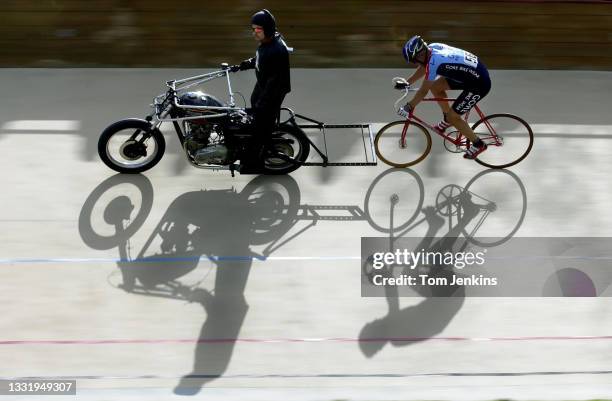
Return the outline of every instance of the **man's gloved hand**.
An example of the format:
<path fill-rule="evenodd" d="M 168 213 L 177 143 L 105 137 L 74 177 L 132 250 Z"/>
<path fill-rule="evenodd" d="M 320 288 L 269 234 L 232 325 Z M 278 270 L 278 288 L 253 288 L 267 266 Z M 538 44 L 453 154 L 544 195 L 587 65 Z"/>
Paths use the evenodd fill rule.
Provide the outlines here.
<path fill-rule="evenodd" d="M 251 59 L 247 59 L 247 60 L 242 61 L 239 66 L 240 70 L 247 70 L 251 68 L 252 68 L 252 64 Z"/>
<path fill-rule="evenodd" d="M 410 114 L 411 114 L 413 110 L 409 103 L 407 103 L 407 104 L 397 110 L 397 114 L 401 116 L 401 117 L 408 118 Z"/>
<path fill-rule="evenodd" d="M 252 60 L 248 59 L 243 61 L 238 65 L 233 65 L 229 68 L 231 72 L 235 72 L 240 71 L 247 70 L 251 68 L 251 61 Z"/>

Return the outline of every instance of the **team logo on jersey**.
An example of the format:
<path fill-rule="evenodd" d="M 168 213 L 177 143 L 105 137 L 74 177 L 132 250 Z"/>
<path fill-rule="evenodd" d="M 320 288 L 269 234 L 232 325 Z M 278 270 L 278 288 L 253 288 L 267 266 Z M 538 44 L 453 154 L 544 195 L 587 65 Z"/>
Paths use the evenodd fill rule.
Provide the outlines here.
<path fill-rule="evenodd" d="M 478 57 L 473 54 L 466 51 L 464 51 L 464 63 L 475 68 L 477 67 L 478 63 Z"/>

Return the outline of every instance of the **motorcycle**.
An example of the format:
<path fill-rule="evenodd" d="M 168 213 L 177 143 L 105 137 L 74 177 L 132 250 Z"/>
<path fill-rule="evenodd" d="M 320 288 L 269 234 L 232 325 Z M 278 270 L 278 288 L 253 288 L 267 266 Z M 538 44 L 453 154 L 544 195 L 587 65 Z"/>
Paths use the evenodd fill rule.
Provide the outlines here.
<path fill-rule="evenodd" d="M 144 119 L 129 118 L 118 121 L 110 125 L 102 132 L 98 142 L 98 152 L 101 159 L 109 168 L 121 173 L 141 173 L 155 166 L 163 156 L 166 145 L 160 127 L 165 122 L 171 122 L 175 130 L 183 150 L 184 155 L 190 164 L 197 168 L 213 170 L 229 170 L 234 177 L 234 171 L 239 171 L 240 161 L 247 158 L 252 137 L 259 134 L 252 131 L 252 117 L 246 109 L 236 106 L 229 75 L 231 71 L 227 63 L 223 63 L 220 70 L 205 74 L 166 82 L 167 91 L 154 98 L 151 107 L 155 110 Z M 284 108 L 289 114 L 289 118 L 281 122 L 280 117 L 263 154 L 264 166 L 262 174 L 288 174 L 304 164 L 309 155 L 311 142 L 295 121 L 295 114 L 290 109 Z M 226 78 L 229 96 L 229 100 L 226 105 L 210 94 L 189 89 L 217 78 Z"/>

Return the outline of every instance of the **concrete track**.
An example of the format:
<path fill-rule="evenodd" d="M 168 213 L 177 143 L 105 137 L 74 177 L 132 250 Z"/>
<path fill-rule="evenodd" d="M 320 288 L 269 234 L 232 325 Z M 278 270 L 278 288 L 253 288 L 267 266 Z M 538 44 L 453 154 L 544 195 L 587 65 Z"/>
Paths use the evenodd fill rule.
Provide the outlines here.
<path fill-rule="evenodd" d="M 105 126 L 123 117 L 143 117 L 153 96 L 163 91 L 163 81 L 201 72 L 189 70 L 2 70 L 3 98 L 0 109 L 0 225 L 0 329 L 0 377 L 60 377 L 78 380 L 78 400 L 177 399 L 189 395 L 199 399 L 281 400 L 556 399 L 612 398 L 612 303 L 609 298 L 401 298 L 397 309 L 390 310 L 386 299 L 360 297 L 360 237 L 389 235 L 388 198 L 399 193 L 398 221 L 417 215 L 406 236 L 422 236 L 433 228 L 425 213 L 435 206 L 438 193 L 450 183 L 462 187 L 475 178 L 474 191 L 498 205 L 479 235 L 612 237 L 612 189 L 609 184 L 612 115 L 609 110 L 612 75 L 604 72 L 493 71 L 494 91 L 482 103 L 483 111 L 516 113 L 533 125 L 537 140 L 529 157 L 510 171 L 483 173 L 483 167 L 446 152 L 436 137 L 432 154 L 413 170 L 389 171 L 387 167 L 300 168 L 289 177 L 259 178 L 192 169 L 181 156 L 177 140 L 167 131 L 168 152 L 158 166 L 141 176 L 117 176 L 99 161 L 96 152 L 97 137 Z M 396 120 L 390 79 L 406 70 L 293 70 L 293 91 L 284 103 L 299 112 L 330 123 L 381 122 Z M 362 141 L 352 132 L 342 132 L 330 140 L 330 157 L 345 160 L 363 158 Z M 234 87 L 249 96 L 253 81 L 250 72 L 235 76 Z M 263 187 L 281 195 L 285 215 L 275 215 L 279 199 L 257 196 Z M 438 215 L 440 235 L 448 228 L 449 218 Z M 223 97 L 223 82 L 215 82 L 209 91 Z M 271 214 L 281 223 L 264 225 Z M 313 209 L 326 218 L 313 219 Z M 431 105 L 430 118 L 439 118 Z"/>

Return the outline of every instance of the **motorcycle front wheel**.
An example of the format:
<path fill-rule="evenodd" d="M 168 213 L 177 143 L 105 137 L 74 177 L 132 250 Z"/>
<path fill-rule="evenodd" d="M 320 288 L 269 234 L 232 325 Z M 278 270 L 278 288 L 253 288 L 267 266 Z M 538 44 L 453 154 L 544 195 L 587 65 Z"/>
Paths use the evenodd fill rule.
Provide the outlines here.
<path fill-rule="evenodd" d="M 159 129 L 152 127 L 149 122 L 139 119 L 125 119 L 114 123 L 103 131 L 98 142 L 98 152 L 101 159 L 108 167 L 118 172 L 132 174 L 141 173 L 155 166 L 161 159 L 165 150 L 165 140 Z"/>

